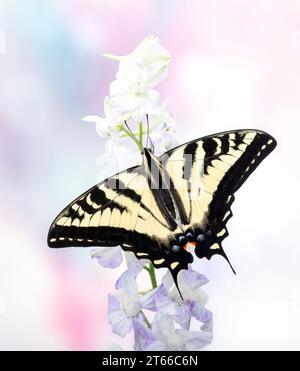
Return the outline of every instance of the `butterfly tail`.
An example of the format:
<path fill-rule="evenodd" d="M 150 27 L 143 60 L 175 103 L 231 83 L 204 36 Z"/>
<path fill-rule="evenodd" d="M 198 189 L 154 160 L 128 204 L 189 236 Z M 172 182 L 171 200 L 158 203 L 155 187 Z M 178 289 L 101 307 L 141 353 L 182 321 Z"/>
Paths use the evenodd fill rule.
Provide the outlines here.
<path fill-rule="evenodd" d="M 223 256 L 228 263 L 234 274 L 236 275 L 236 272 L 231 263 L 224 250 L 223 251 L 223 247 L 220 254 L 222 256 Z"/>
<path fill-rule="evenodd" d="M 184 299 L 179 288 L 177 277 L 178 277 L 178 273 L 179 272 L 175 271 L 170 270 L 171 273 L 176 287 L 180 296 L 183 301 L 184 301 Z"/>

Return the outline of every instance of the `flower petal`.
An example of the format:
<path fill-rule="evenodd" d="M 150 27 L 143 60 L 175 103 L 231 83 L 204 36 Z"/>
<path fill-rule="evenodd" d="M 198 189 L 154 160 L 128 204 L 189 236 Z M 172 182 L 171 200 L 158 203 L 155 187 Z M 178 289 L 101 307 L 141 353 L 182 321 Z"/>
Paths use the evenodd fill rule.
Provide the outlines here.
<path fill-rule="evenodd" d="M 193 317 L 199 321 L 203 322 L 204 323 L 208 322 L 212 320 L 212 313 L 208 310 L 201 304 L 195 301 L 190 301 L 189 304 L 189 309 Z"/>
<path fill-rule="evenodd" d="M 203 348 L 209 344 L 210 344 L 213 338 L 213 337 L 212 333 L 208 332 L 202 332 L 183 330 L 178 330 L 176 331 L 181 341 L 181 350 L 192 351 L 197 351 Z"/>
<path fill-rule="evenodd" d="M 111 325 L 113 333 L 114 333 L 122 337 L 126 336 L 131 330 L 132 328 L 132 319 L 130 319 L 121 311 L 117 311 L 109 314 L 108 319 L 109 317 L 109 322 Z"/>
<path fill-rule="evenodd" d="M 110 85 L 110 93 L 111 97 L 117 96 L 126 92 L 127 92 L 128 89 L 126 85 L 125 86 L 125 81 L 122 79 L 116 79 L 112 81 Z M 113 107 L 113 104 L 112 105 Z"/>
<path fill-rule="evenodd" d="M 207 278 L 203 275 L 195 271 L 189 267 L 189 269 L 180 271 L 178 275 L 178 284 L 182 295 L 185 300 L 196 300 L 200 303 L 205 305 L 208 300 L 208 296 L 200 287 L 208 282 Z M 178 291 L 174 285 L 174 281 L 169 270 L 163 278 L 163 284 L 168 292 L 171 298 L 178 301 L 180 297 Z"/>
<path fill-rule="evenodd" d="M 120 246 L 115 246 L 117 247 L 103 247 L 95 248 L 91 250 L 91 254 L 92 258 L 96 258 L 99 264 L 104 267 L 113 269 L 119 267 L 121 264 L 123 259 L 123 255 L 122 250 Z"/>
<path fill-rule="evenodd" d="M 145 317 L 141 314 L 134 318 L 133 323 L 134 337 L 135 341 L 134 348 L 135 351 L 143 351 L 145 346 L 152 337 L 151 330 L 145 320 Z"/>
<path fill-rule="evenodd" d="M 84 117 L 83 116 L 82 121 L 84 121 L 90 123 L 96 123 L 96 124 L 101 121 L 104 120 L 102 117 L 95 115 L 89 115 Z"/>
<path fill-rule="evenodd" d="M 136 278 L 138 274 L 142 271 L 143 267 L 147 264 L 148 260 L 144 259 L 138 259 L 133 252 L 132 252 L 129 251 L 124 253 L 126 262 L 128 268 L 128 272 L 132 275 L 132 277 Z"/>
<path fill-rule="evenodd" d="M 206 276 L 195 271 L 190 267 L 186 270 L 182 270 L 181 275 L 182 279 L 186 285 L 188 285 L 191 290 L 195 290 L 201 287 L 209 282 L 209 281 L 206 277 Z"/>
<path fill-rule="evenodd" d="M 104 118 L 97 116 L 85 116 L 82 120 L 89 123 L 95 123 L 96 125 L 96 130 L 98 135 L 102 137 L 106 137 L 110 136 L 113 130 L 114 130 L 109 119 L 107 118 L 108 117 Z"/>
<path fill-rule="evenodd" d="M 161 285 L 156 288 L 150 291 L 141 297 L 140 298 L 139 300 L 141 307 L 154 312 L 158 311 L 162 308 L 167 308 L 171 301 L 165 289 L 162 285 Z"/>
<path fill-rule="evenodd" d="M 179 350 L 180 344 L 180 340 L 177 335 L 175 330 L 174 323 L 174 322 L 171 317 L 163 313 L 159 312 L 155 314 L 155 317 L 152 326 L 152 333 L 155 338 L 165 343 L 170 350 Z"/>
<path fill-rule="evenodd" d="M 144 345 L 143 348 L 144 351 L 167 351 L 171 350 L 165 342 L 164 344 L 164 342 L 154 338 L 155 337 L 153 337 L 146 340 Z"/>
<path fill-rule="evenodd" d="M 138 302 L 138 293 L 132 292 L 129 291 L 127 287 L 126 288 L 122 288 L 118 289 L 115 295 L 116 295 L 120 303 L 120 306 L 125 315 L 130 319 L 132 319 L 140 313 L 140 309 L 141 309 Z"/>
<path fill-rule="evenodd" d="M 116 283 L 116 286 L 115 284 L 116 289 L 121 289 L 119 288 L 126 290 L 126 291 L 131 298 L 135 298 L 138 297 L 138 286 L 135 279 L 130 273 L 127 269 L 119 278 Z"/>
<path fill-rule="evenodd" d="M 117 297 L 109 293 L 108 298 L 108 314 L 109 322 L 111 325 L 113 333 L 123 337 L 129 333 L 132 327 L 132 319 L 128 318 L 125 314 L 121 307 L 120 303 Z"/>

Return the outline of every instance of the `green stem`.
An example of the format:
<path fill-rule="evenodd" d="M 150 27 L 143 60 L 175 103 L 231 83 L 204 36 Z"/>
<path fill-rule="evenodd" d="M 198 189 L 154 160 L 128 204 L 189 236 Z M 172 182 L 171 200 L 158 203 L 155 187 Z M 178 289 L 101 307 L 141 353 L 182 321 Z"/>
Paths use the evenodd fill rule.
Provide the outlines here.
<path fill-rule="evenodd" d="M 129 131 L 125 128 L 123 126 L 122 130 L 136 143 L 139 149 L 140 152 L 142 149 L 140 142 L 135 136 L 130 133 L 130 131 Z"/>
<path fill-rule="evenodd" d="M 141 121 L 139 124 L 139 141 L 141 149 L 143 149 L 143 125 Z"/>
<path fill-rule="evenodd" d="M 157 283 L 155 271 L 155 269 L 152 263 L 149 263 L 149 266 L 145 268 L 149 274 L 152 286 L 153 290 L 154 289 L 158 286 Z"/>

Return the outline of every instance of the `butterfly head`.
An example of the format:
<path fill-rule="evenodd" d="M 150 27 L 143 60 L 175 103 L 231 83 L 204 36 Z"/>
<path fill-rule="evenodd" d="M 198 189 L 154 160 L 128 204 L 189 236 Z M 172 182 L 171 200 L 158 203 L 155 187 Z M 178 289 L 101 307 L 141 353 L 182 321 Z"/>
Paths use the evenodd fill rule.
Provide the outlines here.
<path fill-rule="evenodd" d="M 154 154 L 155 151 L 153 142 L 152 141 L 150 136 L 147 138 L 146 147 L 143 147 L 142 152 L 140 153 L 144 154 L 145 151 L 147 151 L 152 154 Z M 148 145 L 149 143 L 150 141 L 150 146 Z"/>
<path fill-rule="evenodd" d="M 154 147 L 143 147 L 142 151 L 141 152 L 142 156 L 143 155 L 146 153 L 154 154 Z"/>

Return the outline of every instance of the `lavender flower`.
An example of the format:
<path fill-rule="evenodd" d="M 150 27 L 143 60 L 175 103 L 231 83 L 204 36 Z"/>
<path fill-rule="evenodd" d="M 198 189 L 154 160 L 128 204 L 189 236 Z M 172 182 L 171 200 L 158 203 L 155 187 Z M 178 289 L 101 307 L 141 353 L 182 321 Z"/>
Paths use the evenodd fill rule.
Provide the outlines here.
<path fill-rule="evenodd" d="M 91 256 L 96 259 L 100 265 L 106 268 L 110 268 L 112 269 L 116 268 L 120 266 L 123 260 L 123 255 L 122 250 L 120 246 L 115 246 L 117 247 L 104 247 L 96 248 L 91 251 Z"/>
<path fill-rule="evenodd" d="M 175 327 L 175 323 L 173 318 L 163 313 L 158 312 L 153 322 L 151 332 L 145 329 L 143 346 L 142 350 L 149 351 L 193 351 L 202 349 L 212 341 L 212 331 L 192 331 Z M 142 333 L 139 327 L 139 333 L 142 334 Z"/>
<path fill-rule="evenodd" d="M 110 322 L 113 332 L 123 337 L 129 333 L 132 328 L 140 325 L 145 326 L 150 326 L 142 309 L 147 306 L 147 295 L 143 296 L 139 295 L 136 279 L 132 271 L 128 270 L 121 275 L 116 284 L 116 292 L 113 294 L 109 294 L 108 299 L 109 324 Z"/>
<path fill-rule="evenodd" d="M 202 323 L 206 323 L 212 320 L 212 315 L 204 306 L 208 300 L 207 296 L 201 288 L 205 284 L 208 282 L 205 276 L 196 272 L 189 267 L 189 269 L 185 271 L 181 271 L 178 276 L 178 282 L 182 296 L 183 296 L 184 300 L 182 300 L 174 284 L 174 280 L 168 271 L 164 277 L 162 285 L 159 286 L 156 293 L 152 299 L 155 303 L 155 307 L 158 312 L 173 316 L 174 320 L 184 329 L 188 329 L 192 318 L 194 318 Z"/>

